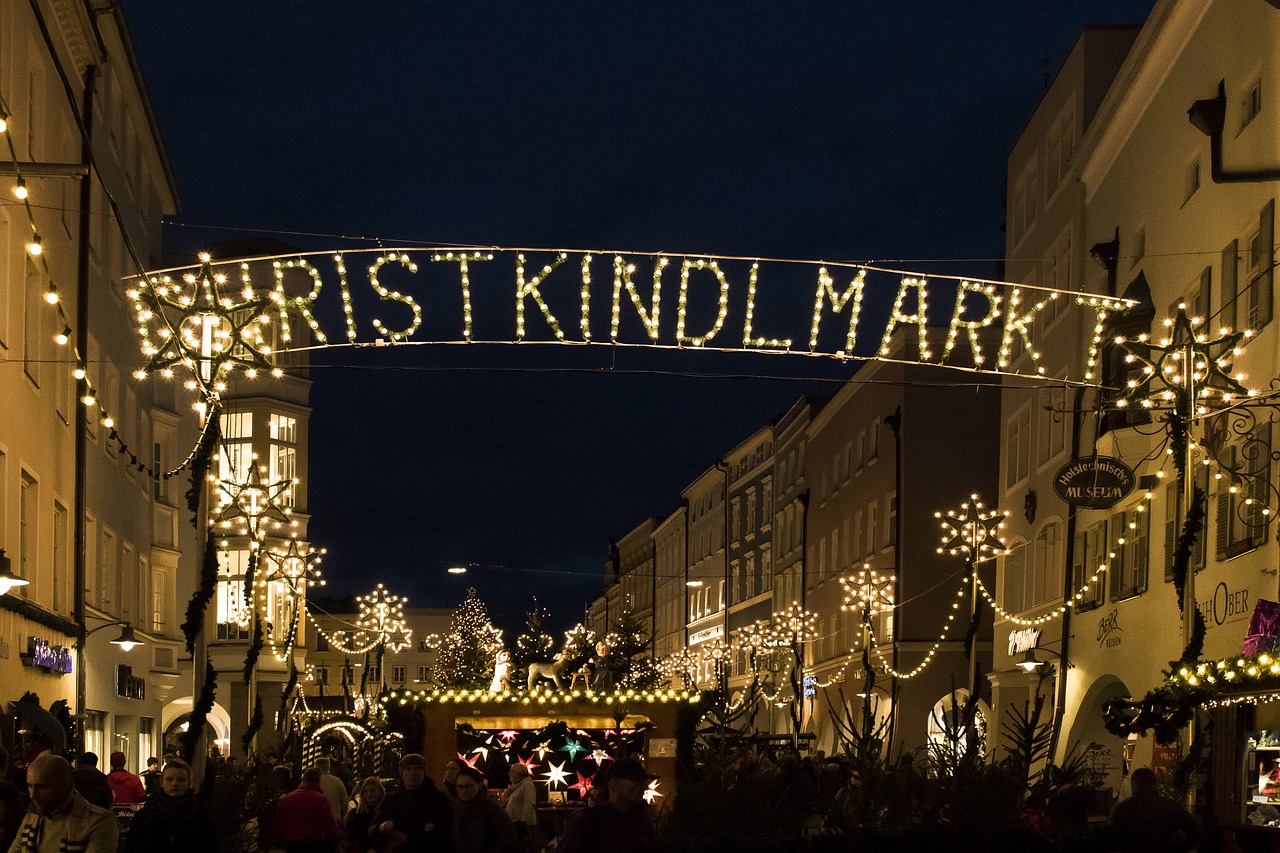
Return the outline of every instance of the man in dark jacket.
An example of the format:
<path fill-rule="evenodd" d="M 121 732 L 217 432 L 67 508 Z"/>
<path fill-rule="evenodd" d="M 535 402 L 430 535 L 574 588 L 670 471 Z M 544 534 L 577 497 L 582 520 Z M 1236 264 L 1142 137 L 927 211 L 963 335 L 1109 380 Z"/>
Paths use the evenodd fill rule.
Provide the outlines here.
<path fill-rule="evenodd" d="M 98 767 L 99 756 L 92 752 L 85 752 L 80 755 L 72 775 L 75 789 L 90 803 L 109 810 L 114 802 L 114 796 L 106 775 Z"/>
<path fill-rule="evenodd" d="M 557 853 L 651 853 L 655 848 L 655 833 L 645 794 L 651 781 L 657 778 L 647 772 L 639 760 L 623 758 L 617 760 L 605 771 L 607 798 L 578 812 L 567 822 Z"/>
<path fill-rule="evenodd" d="M 1132 797 L 1117 803 L 1111 814 L 1110 822 L 1116 848 L 1122 851 L 1138 853 L 1178 853 L 1196 848 L 1204 838 L 1204 832 L 1198 821 L 1178 802 L 1160 794 L 1157 776 L 1150 768 L 1143 767 L 1134 770 L 1130 778 Z"/>
<path fill-rule="evenodd" d="M 407 754 L 400 763 L 401 788 L 385 797 L 374 816 L 370 832 L 371 839 L 379 846 L 385 843 L 397 853 L 453 853 L 452 813 L 448 800 L 428 777 L 425 758 L 418 754 Z"/>

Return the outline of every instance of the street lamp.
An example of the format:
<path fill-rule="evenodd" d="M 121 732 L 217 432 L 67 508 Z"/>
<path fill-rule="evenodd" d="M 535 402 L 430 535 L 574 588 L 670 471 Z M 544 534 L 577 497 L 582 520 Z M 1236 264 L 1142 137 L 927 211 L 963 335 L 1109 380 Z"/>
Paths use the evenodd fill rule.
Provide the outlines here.
<path fill-rule="evenodd" d="M 123 651 L 128 652 L 138 646 L 145 645 L 145 641 L 139 639 L 132 624 L 123 620 L 106 620 L 104 624 L 83 633 L 76 642 L 76 646 L 82 646 L 84 642 L 91 635 L 107 628 L 121 626 L 120 636 L 110 641 L 111 644 L 119 646 Z"/>
<path fill-rule="evenodd" d="M 5 554 L 4 550 L 0 548 L 0 595 L 7 594 L 16 587 L 26 585 L 30 582 L 23 578 L 13 575 L 11 569 L 11 560 Z"/>
<path fill-rule="evenodd" d="M 1036 655 L 1037 648 L 1032 647 L 1025 650 L 1022 657 L 1014 663 L 1025 672 L 1040 671 L 1043 666 L 1051 662 L 1040 660 Z M 1066 662 L 1068 667 L 1073 667 L 1061 654 L 1050 649 L 1041 649 L 1041 650 L 1057 657 L 1060 662 Z"/>

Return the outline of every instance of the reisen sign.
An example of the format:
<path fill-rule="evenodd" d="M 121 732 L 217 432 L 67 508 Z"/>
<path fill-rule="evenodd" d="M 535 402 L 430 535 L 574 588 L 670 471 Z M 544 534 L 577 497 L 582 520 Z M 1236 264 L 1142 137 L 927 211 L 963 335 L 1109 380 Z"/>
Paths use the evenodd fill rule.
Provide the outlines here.
<path fill-rule="evenodd" d="M 1059 497 L 1074 507 L 1089 509 L 1106 509 L 1127 497 L 1132 491 L 1136 482 L 1135 474 L 1121 459 L 1105 456 L 1092 456 L 1071 460 L 1058 471 L 1053 481 L 1055 491 Z"/>

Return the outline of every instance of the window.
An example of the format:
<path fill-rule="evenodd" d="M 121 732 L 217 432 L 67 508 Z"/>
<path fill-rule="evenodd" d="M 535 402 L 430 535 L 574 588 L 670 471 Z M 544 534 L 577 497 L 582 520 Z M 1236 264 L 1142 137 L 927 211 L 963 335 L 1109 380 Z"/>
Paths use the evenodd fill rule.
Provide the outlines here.
<path fill-rule="evenodd" d="M 430 651 L 428 640 L 424 639 L 419 639 L 418 644 L 418 651 L 421 653 L 425 653 Z"/>
<path fill-rule="evenodd" d="M 1036 536 L 1034 547 L 1034 570 L 1026 601 L 1027 609 L 1051 603 L 1061 597 L 1062 592 L 1061 547 L 1061 526 L 1056 521 L 1045 525 Z"/>
<path fill-rule="evenodd" d="M 1047 149 L 1046 189 L 1051 195 L 1067 176 L 1074 153 L 1075 120 L 1072 106 L 1068 106 L 1058 117 L 1050 131 Z"/>
<path fill-rule="evenodd" d="M 1060 291 L 1071 291 L 1071 252 L 1072 248 L 1071 227 L 1069 226 L 1055 242 L 1048 252 L 1048 256 L 1044 266 L 1044 273 L 1041 283 L 1044 287 Z M 1066 310 L 1068 296 L 1060 295 L 1055 298 L 1047 298 L 1043 307 L 1038 313 L 1037 319 L 1043 328 L 1049 328 Z M 1048 297 L 1054 294 L 1043 294 Z"/>
<path fill-rule="evenodd" d="M 1109 595 L 1112 602 L 1140 594 L 1146 591 L 1148 583 L 1149 551 L 1149 524 L 1150 514 L 1140 508 L 1112 514 L 1111 523 L 1114 551 L 1109 570 Z"/>
<path fill-rule="evenodd" d="M 854 533 L 853 550 L 853 556 L 855 560 L 860 560 L 868 553 L 868 549 L 864 547 L 864 513 L 860 510 L 855 512 L 853 529 Z"/>
<path fill-rule="evenodd" d="M 1259 429 L 1255 440 L 1245 445 L 1237 445 L 1226 448 L 1220 456 L 1220 463 L 1225 470 L 1237 472 L 1235 476 L 1226 473 L 1217 483 L 1216 552 L 1218 559 L 1228 559 L 1253 549 L 1267 541 L 1267 519 L 1261 512 L 1267 503 L 1268 487 L 1271 477 L 1271 442 L 1269 429 Z"/>
<path fill-rule="evenodd" d="M 1189 200 L 1197 192 L 1200 187 L 1201 181 L 1201 160 L 1198 155 L 1186 166 L 1184 174 L 1184 203 Z"/>
<path fill-rule="evenodd" d="M 169 586 L 168 571 L 159 568 L 153 576 L 152 585 L 152 631 L 163 632 L 166 624 L 166 608 L 165 604 Z"/>
<path fill-rule="evenodd" d="M 865 431 L 860 431 L 856 439 L 853 462 L 853 466 L 855 471 L 861 470 L 864 464 L 865 458 L 866 436 Z"/>
<path fill-rule="evenodd" d="M 885 522 L 888 546 L 897 546 L 897 510 L 898 500 L 895 492 L 886 497 L 886 520 Z"/>
<path fill-rule="evenodd" d="M 275 483 L 295 480 L 298 476 L 297 465 L 297 418 L 272 413 L 270 420 L 270 440 L 269 482 Z M 281 495 L 281 504 L 292 508 L 295 499 L 292 486 Z"/>
<path fill-rule="evenodd" d="M 1274 213 L 1274 200 L 1270 200 L 1260 213 L 1258 230 L 1252 234 L 1248 241 L 1247 264 L 1248 290 L 1245 302 L 1247 328 L 1257 331 L 1266 326 L 1272 317 L 1273 309 Z"/>
<path fill-rule="evenodd" d="M 732 502 L 731 517 L 731 537 L 735 542 L 741 538 L 741 512 L 740 499 L 734 498 Z"/>
<path fill-rule="evenodd" d="M 314 667 L 314 679 L 316 684 L 321 685 L 327 685 L 329 678 L 329 667 L 324 665 L 319 665 Z"/>
<path fill-rule="evenodd" d="M 381 680 L 381 675 L 380 666 L 374 662 L 367 667 L 366 680 L 366 684 L 373 685 L 379 683 Z"/>
<path fill-rule="evenodd" d="M 1248 126 L 1261 111 L 1262 105 L 1261 78 L 1256 78 L 1246 89 L 1243 96 L 1241 129 Z"/>
<path fill-rule="evenodd" d="M 1067 450 L 1067 418 L 1068 393 L 1066 387 L 1050 387 L 1044 392 L 1042 414 L 1043 424 L 1039 430 L 1038 465 L 1042 467 L 1053 461 Z"/>
<path fill-rule="evenodd" d="M 878 449 L 880 433 L 880 422 L 878 418 L 872 420 L 868 430 L 867 459 L 868 464 L 876 460 L 878 456 Z"/>
<path fill-rule="evenodd" d="M 1166 513 L 1165 518 L 1165 580 L 1171 582 L 1174 578 L 1174 558 L 1178 537 L 1181 532 L 1179 524 L 1180 498 L 1178 483 L 1170 483 L 1165 490 Z M 1190 564 L 1194 571 L 1199 572 L 1206 567 L 1207 544 L 1207 524 L 1194 544 Z M 1204 466 L 1196 466 L 1196 486 L 1201 489 L 1207 500 L 1209 475 L 1208 468 Z"/>
<path fill-rule="evenodd" d="M 1031 422 L 1031 409 L 1029 404 L 1024 404 L 1013 416 L 1007 424 L 1005 470 L 1006 488 L 1012 489 L 1016 484 L 1026 479 L 1030 472 L 1030 443 L 1032 439 Z"/>
<path fill-rule="evenodd" d="M 1146 242 L 1146 236 L 1145 227 L 1141 227 L 1136 230 L 1133 244 L 1131 266 L 1135 267 L 1142 261 L 1145 256 Z"/>
<path fill-rule="evenodd" d="M 116 589 L 118 580 L 119 548 L 114 531 L 104 525 L 102 525 L 99 543 L 99 568 L 100 600 L 104 608 L 111 608 L 116 600 Z"/>
<path fill-rule="evenodd" d="M 878 501 L 871 501 L 867 507 L 867 538 L 866 549 L 869 554 L 878 550 L 880 546 L 879 513 L 879 505 Z"/>
<path fill-rule="evenodd" d="M 237 550 L 219 553 L 219 578 L 216 592 L 217 606 L 217 635 L 219 640 L 248 640 L 250 635 L 248 621 L 244 615 L 243 596 L 244 581 L 247 571 L 249 552 L 244 550 Z"/>
<path fill-rule="evenodd" d="M 1025 590 L 1028 580 L 1026 571 L 1028 550 L 1025 541 L 1013 543 L 1003 559 L 1003 597 L 1004 607 L 1014 613 L 1020 613 L 1027 609 L 1025 601 Z"/>
<path fill-rule="evenodd" d="M 68 559 L 69 552 L 68 547 L 69 516 L 67 508 L 55 500 L 53 511 L 52 551 L 53 585 L 52 605 L 55 612 L 67 612 L 67 584 L 71 575 Z"/>
<path fill-rule="evenodd" d="M 747 497 L 747 506 L 745 522 L 745 529 L 748 534 L 754 533 L 758 527 L 756 520 L 757 518 L 757 495 L 756 488 L 753 487 L 748 490 Z"/>
<path fill-rule="evenodd" d="M 1238 242 L 1233 239 L 1223 250 L 1221 254 L 1221 273 L 1220 304 L 1218 314 L 1221 325 L 1234 330 L 1237 326 L 1237 286 L 1238 264 Z"/>
<path fill-rule="evenodd" d="M 430 665 L 419 665 L 417 668 L 417 676 L 416 681 L 419 683 L 425 683 L 430 681 Z"/>
<path fill-rule="evenodd" d="M 17 569 L 18 576 L 27 579 L 30 585 L 36 581 L 37 558 L 38 490 L 37 481 L 25 471 L 21 471 L 20 480 L 19 513 L 20 528 L 19 533 L 19 557 Z M 30 587 L 25 585 L 16 588 L 23 596 L 27 596 Z"/>
<path fill-rule="evenodd" d="M 1081 611 L 1093 609 L 1102 603 L 1102 576 L 1085 591 L 1084 586 L 1098 569 L 1108 560 L 1107 521 L 1103 519 L 1086 528 L 1077 530 L 1076 534 L 1072 568 L 1073 594 L 1081 594 L 1077 607 Z"/>
<path fill-rule="evenodd" d="M 225 411 L 220 415 L 221 436 L 218 477 L 223 481 L 243 483 L 247 481 L 252 460 L 252 413 L 248 412 Z"/>
<path fill-rule="evenodd" d="M 44 291 L 43 278 L 35 261 L 29 255 L 25 255 L 25 281 L 23 307 L 24 314 L 23 359 L 24 372 L 33 384 L 40 387 L 40 368 L 44 350 L 44 337 L 41 333 L 44 315 L 41 295 Z"/>
<path fill-rule="evenodd" d="M 316 634 L 315 650 L 318 652 L 325 652 L 329 651 L 329 644 L 327 636 L 326 636 L 317 629 Z"/>
<path fill-rule="evenodd" d="M 392 668 L 392 679 L 393 683 L 402 684 L 406 681 L 406 666 L 402 665 L 394 665 Z"/>

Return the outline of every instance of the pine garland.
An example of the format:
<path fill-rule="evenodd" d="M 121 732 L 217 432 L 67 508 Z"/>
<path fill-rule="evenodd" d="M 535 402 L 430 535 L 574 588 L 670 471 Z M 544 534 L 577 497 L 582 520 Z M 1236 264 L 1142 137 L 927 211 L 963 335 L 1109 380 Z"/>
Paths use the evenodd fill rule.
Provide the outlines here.
<path fill-rule="evenodd" d="M 207 722 L 207 718 L 214 705 L 217 686 L 217 674 L 210 661 L 206 660 L 206 677 L 199 696 L 194 703 L 187 730 L 181 738 L 183 757 L 189 764 L 193 761 L 196 749 Z"/>
<path fill-rule="evenodd" d="M 253 671 L 257 663 L 264 644 L 264 635 L 262 627 L 262 619 L 255 615 L 251 642 L 247 650 L 243 668 L 244 681 L 247 685 L 251 680 Z"/>
<path fill-rule="evenodd" d="M 250 747 L 255 737 L 262 727 L 264 719 L 263 705 L 261 695 L 259 694 L 255 696 L 255 707 L 248 726 L 241 738 L 243 750 L 247 755 L 250 751 Z"/>
<path fill-rule="evenodd" d="M 1177 602 L 1180 614 L 1184 612 L 1184 601 L 1187 579 L 1194 547 L 1203 531 L 1206 508 L 1205 493 L 1196 486 L 1184 523 L 1183 529 L 1177 539 L 1174 553 L 1173 578 L 1177 595 Z M 1206 628 L 1204 619 L 1198 608 L 1194 608 L 1191 637 L 1179 660 L 1174 663 L 1174 669 L 1181 664 L 1198 660 L 1203 650 Z"/>
<path fill-rule="evenodd" d="M 213 420 L 202 434 L 201 439 L 194 452 L 191 463 L 191 485 L 185 494 L 188 509 L 192 513 L 191 524 L 198 529 L 201 498 L 204 493 L 206 478 L 216 447 L 220 439 L 220 421 L 218 417 L 218 407 L 216 403 L 211 403 L 207 417 Z"/>
<path fill-rule="evenodd" d="M 290 677 L 283 691 L 279 708 L 277 712 L 277 718 L 276 725 L 278 730 L 282 732 L 285 730 L 285 724 L 288 714 L 288 703 L 292 694 L 298 683 L 298 671 L 291 658 L 290 663 Z"/>
<path fill-rule="evenodd" d="M 188 654 L 194 654 L 197 637 L 203 629 L 206 609 L 215 594 L 218 571 L 217 549 L 214 537 L 211 532 L 206 540 L 199 586 L 188 603 L 185 619 L 181 627 L 185 639 Z"/>

